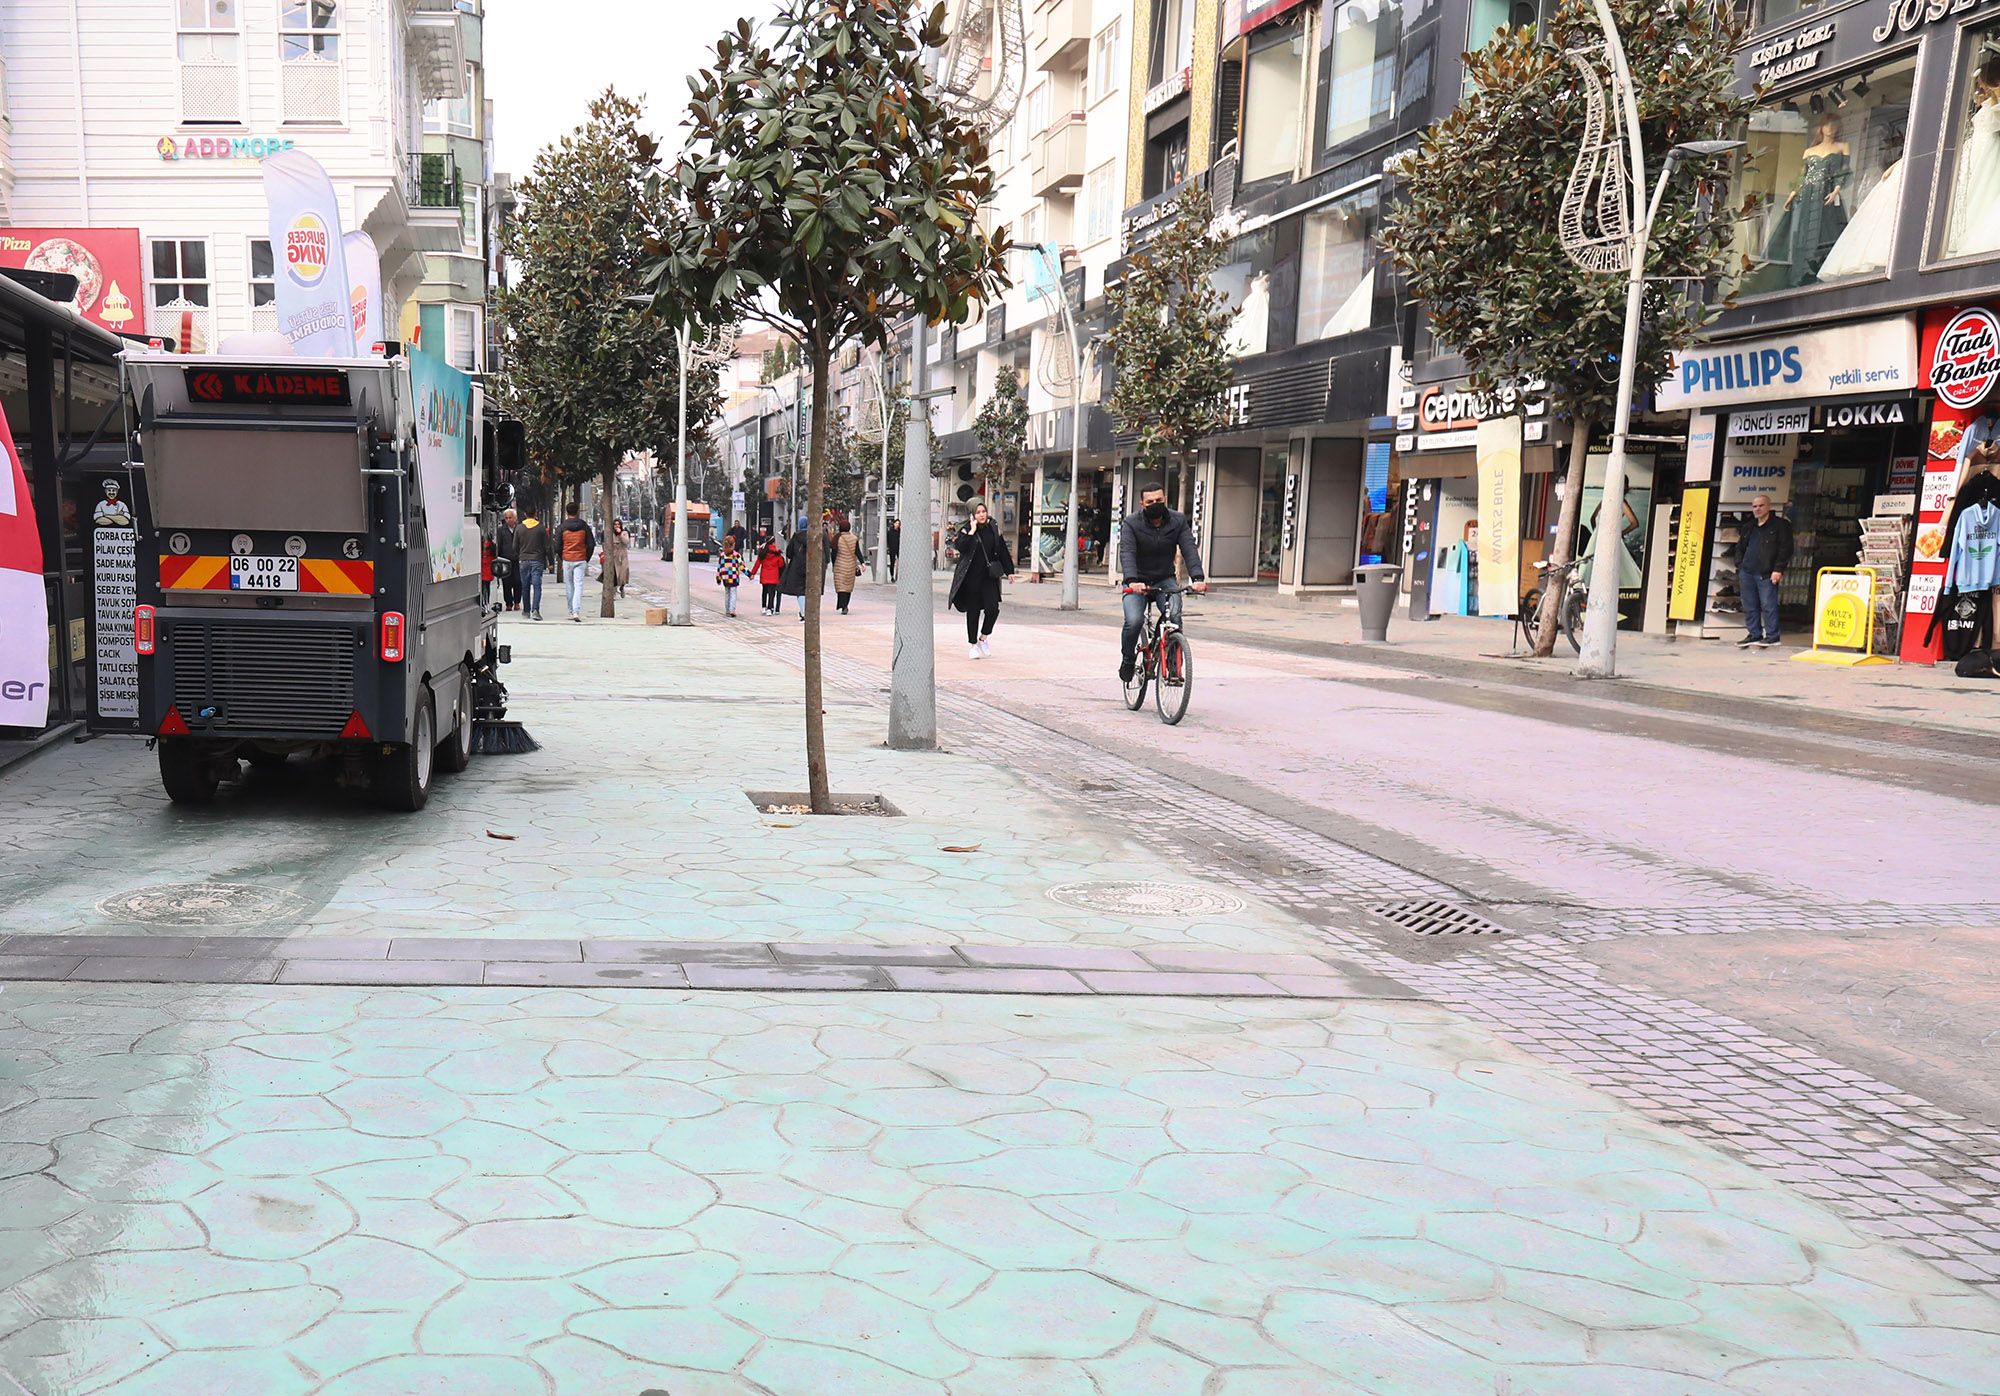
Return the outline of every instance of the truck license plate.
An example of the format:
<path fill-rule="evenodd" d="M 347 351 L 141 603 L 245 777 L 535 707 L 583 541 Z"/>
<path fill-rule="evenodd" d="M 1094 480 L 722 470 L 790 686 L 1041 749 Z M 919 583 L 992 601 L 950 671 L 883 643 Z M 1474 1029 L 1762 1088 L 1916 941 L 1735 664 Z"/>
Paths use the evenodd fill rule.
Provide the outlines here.
<path fill-rule="evenodd" d="M 297 592 L 298 588 L 298 559 L 290 557 L 260 556 L 231 556 L 230 561 L 230 584 L 232 589 Z"/>

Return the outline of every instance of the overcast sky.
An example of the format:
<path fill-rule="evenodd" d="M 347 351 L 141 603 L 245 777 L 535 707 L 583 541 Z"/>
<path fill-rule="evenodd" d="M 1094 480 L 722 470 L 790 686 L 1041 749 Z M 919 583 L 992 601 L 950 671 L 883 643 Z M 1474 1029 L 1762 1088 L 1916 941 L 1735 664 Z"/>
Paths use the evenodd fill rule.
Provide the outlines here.
<path fill-rule="evenodd" d="M 647 127 L 669 153 L 679 148 L 688 93 L 686 78 L 711 60 L 714 41 L 743 14 L 761 21 L 776 9 L 775 0 L 485 0 L 484 54 L 489 98 L 493 101 L 496 169 L 519 177 L 529 173 L 536 152 L 584 122 L 589 101 L 609 84 L 628 96 L 645 98 Z"/>

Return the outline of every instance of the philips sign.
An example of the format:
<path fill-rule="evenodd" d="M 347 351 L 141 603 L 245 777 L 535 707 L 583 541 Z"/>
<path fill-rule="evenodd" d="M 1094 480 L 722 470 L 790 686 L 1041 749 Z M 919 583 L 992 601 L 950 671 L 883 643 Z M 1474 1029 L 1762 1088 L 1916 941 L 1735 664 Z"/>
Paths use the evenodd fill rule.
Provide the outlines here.
<path fill-rule="evenodd" d="M 1884 395 L 1917 387 L 1917 332 L 1914 317 L 1901 316 L 1724 346 L 1704 346 L 1678 356 L 1672 375 L 1656 392 L 1656 407 L 1669 410 L 1862 394 Z"/>

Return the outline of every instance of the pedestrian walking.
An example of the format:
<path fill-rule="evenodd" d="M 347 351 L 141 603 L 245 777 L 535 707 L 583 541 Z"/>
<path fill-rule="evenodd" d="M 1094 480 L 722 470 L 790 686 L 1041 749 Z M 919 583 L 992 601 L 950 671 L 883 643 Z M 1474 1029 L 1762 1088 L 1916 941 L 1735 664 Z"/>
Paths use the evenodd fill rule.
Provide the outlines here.
<path fill-rule="evenodd" d="M 847 523 L 841 523 L 836 537 L 833 551 L 832 570 L 838 612 L 843 615 L 848 614 L 850 601 L 863 560 L 858 538 Z"/>
<path fill-rule="evenodd" d="M 1794 535 L 1790 521 L 1774 511 L 1769 496 L 1760 494 L 1753 498 L 1750 523 L 1739 521 L 1738 566 L 1739 590 L 1745 616 L 1746 636 L 1738 642 L 1738 648 L 1775 647 L 1781 643 L 1778 594 L 1783 574 L 1793 555 Z"/>
<path fill-rule="evenodd" d="M 595 535 L 589 525 L 580 517 L 579 506 L 573 501 L 568 508 L 566 518 L 557 532 L 556 543 L 560 553 L 567 605 L 573 622 L 581 623 L 584 585 L 589 561 L 596 549 Z"/>
<path fill-rule="evenodd" d="M 899 520 L 892 520 L 887 534 L 886 557 L 891 583 L 896 580 L 900 546 L 901 525 Z"/>
<path fill-rule="evenodd" d="M 742 521 L 738 520 L 731 525 L 727 531 L 727 536 L 734 544 L 739 556 L 748 558 L 749 536 L 748 529 Z"/>
<path fill-rule="evenodd" d="M 604 562 L 607 584 L 614 584 L 619 597 L 623 598 L 630 578 L 629 558 L 631 538 L 621 517 L 613 520 L 610 536 L 606 539 Z"/>
<path fill-rule="evenodd" d="M 518 535 L 519 523 L 517 511 L 511 508 L 504 511 L 494 539 L 495 550 L 494 571 L 503 584 L 503 610 L 511 612 L 521 607 L 522 597 Z"/>
<path fill-rule="evenodd" d="M 802 622 L 805 614 L 806 574 L 809 547 L 808 520 L 802 516 L 786 547 L 784 566 L 780 581 L 780 589 L 783 595 L 792 596 L 797 599 L 798 616 Z M 827 568 L 827 559 L 823 549 L 817 582 L 819 594 L 824 594 Z"/>
<path fill-rule="evenodd" d="M 516 534 L 517 554 L 520 561 L 523 615 L 540 622 L 544 572 L 556 561 L 555 541 L 548 526 L 531 512 L 518 528 Z"/>
<path fill-rule="evenodd" d="M 992 522 L 985 502 L 975 504 L 972 515 L 951 537 L 949 544 L 956 561 L 947 604 L 965 613 L 969 658 L 980 659 L 989 654 L 989 641 L 1000 607 L 1002 579 L 1011 576 L 1016 568 L 1004 538 Z"/>
<path fill-rule="evenodd" d="M 759 533 L 759 552 L 753 566 L 762 588 L 762 614 L 769 616 L 779 615 L 784 556 L 776 541 L 765 534 Z"/>
<path fill-rule="evenodd" d="M 715 566 L 716 581 L 724 589 L 725 615 L 732 618 L 736 615 L 737 593 L 743 574 L 743 562 L 734 533 L 725 534 L 720 555 Z"/>

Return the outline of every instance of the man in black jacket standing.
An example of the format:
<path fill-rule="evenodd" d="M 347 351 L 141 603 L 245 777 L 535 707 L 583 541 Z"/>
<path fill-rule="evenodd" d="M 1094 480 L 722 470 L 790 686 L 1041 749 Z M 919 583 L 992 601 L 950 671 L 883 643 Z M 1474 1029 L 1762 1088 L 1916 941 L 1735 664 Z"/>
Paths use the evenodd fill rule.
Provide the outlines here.
<path fill-rule="evenodd" d="M 510 508 L 504 511 L 495 535 L 495 570 L 502 582 L 504 610 L 514 611 L 521 601 L 521 590 L 519 574 L 519 549 L 517 536 L 518 516 L 516 510 Z"/>
<path fill-rule="evenodd" d="M 1778 596 L 1784 570 L 1789 566 L 1795 545 L 1790 521 L 1774 511 L 1769 496 L 1760 494 L 1752 500 L 1752 517 L 1748 523 L 1739 523 L 1738 578 L 1747 634 L 1737 647 L 1774 647 L 1780 643 Z"/>
<path fill-rule="evenodd" d="M 1120 682 L 1129 682 L 1136 669 L 1136 642 L 1144 623 L 1148 589 L 1175 578 L 1177 556 L 1185 559 L 1194 592 L 1205 592 L 1208 588 L 1192 528 L 1186 516 L 1167 507 L 1164 486 L 1150 481 L 1140 488 L 1141 507 L 1122 522 L 1120 544 L 1121 573 L 1124 579 Z"/>

